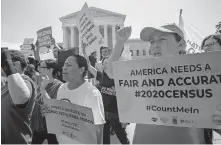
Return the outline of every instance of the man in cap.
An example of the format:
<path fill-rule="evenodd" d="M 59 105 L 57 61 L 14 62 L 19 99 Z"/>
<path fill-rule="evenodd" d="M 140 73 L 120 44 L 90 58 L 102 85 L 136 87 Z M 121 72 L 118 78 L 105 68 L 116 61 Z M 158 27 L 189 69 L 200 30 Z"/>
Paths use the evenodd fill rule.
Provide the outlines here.
<path fill-rule="evenodd" d="M 150 55 L 154 56 L 155 57 L 164 56 L 181 54 L 185 54 L 185 49 L 186 45 L 185 44 L 184 35 L 181 29 L 175 24 L 167 24 L 169 25 L 165 25 L 158 28 L 148 27 L 145 28 L 141 31 L 140 36 L 141 40 L 150 42 Z"/>
<path fill-rule="evenodd" d="M 212 138 L 211 133 L 203 129 L 194 128 L 178 127 L 167 126 L 147 125 L 137 124 L 134 137 L 133 143 L 138 144 L 143 144 L 141 143 L 150 144 L 201 144 L 212 143 Z M 185 54 L 185 50 L 186 44 L 185 45 L 184 35 L 181 29 L 175 24 L 167 24 L 169 25 L 165 25 L 158 28 L 148 27 L 145 28 L 141 31 L 140 36 L 141 40 L 145 41 L 150 42 L 150 55 L 154 56 L 155 57 L 175 55 Z"/>

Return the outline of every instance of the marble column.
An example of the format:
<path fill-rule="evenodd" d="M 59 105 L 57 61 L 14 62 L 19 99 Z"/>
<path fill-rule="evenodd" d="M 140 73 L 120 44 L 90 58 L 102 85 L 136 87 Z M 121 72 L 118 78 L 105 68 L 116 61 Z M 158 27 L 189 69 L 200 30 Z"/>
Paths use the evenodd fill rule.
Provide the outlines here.
<path fill-rule="evenodd" d="M 81 46 L 81 38 L 80 31 L 78 36 L 79 38 L 79 55 L 83 55 L 83 52 Z"/>
<path fill-rule="evenodd" d="M 68 47 L 69 43 L 69 39 L 68 32 L 68 27 L 66 26 L 61 27 L 63 28 L 63 47 L 64 49 L 68 49 L 69 45 Z"/>
<path fill-rule="evenodd" d="M 108 47 L 108 38 L 107 29 L 107 25 L 103 25 L 104 29 L 104 43 L 105 47 Z"/>
<path fill-rule="evenodd" d="M 116 43 L 116 25 L 112 25 L 112 39 L 113 49 Z"/>
<path fill-rule="evenodd" d="M 75 46 L 75 26 L 72 26 L 71 29 L 71 47 L 74 48 Z"/>

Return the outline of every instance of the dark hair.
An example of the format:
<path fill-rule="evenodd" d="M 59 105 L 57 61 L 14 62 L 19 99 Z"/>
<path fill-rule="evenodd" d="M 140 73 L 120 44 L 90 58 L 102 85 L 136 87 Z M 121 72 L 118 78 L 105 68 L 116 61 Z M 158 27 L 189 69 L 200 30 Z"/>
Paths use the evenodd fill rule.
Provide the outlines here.
<path fill-rule="evenodd" d="M 221 46 L 221 35 L 219 34 L 212 34 L 214 35 L 210 35 L 205 38 L 204 39 L 201 44 L 201 48 L 202 50 L 205 44 L 205 41 L 211 38 L 214 39 L 216 39 L 219 45 Z"/>
<path fill-rule="evenodd" d="M 35 71 L 39 72 L 38 68 L 40 65 L 39 61 L 32 57 L 28 57 L 27 60 L 28 58 L 28 64 L 33 64 L 35 67 Z"/>
<path fill-rule="evenodd" d="M 100 52 L 103 52 L 101 51 L 105 49 L 109 50 L 109 48 L 107 47 L 102 46 L 100 49 Z"/>
<path fill-rule="evenodd" d="M 35 68 L 36 67 L 32 64 L 28 64 L 24 72 L 24 74 L 28 76 L 36 83 L 37 83 L 37 78 Z"/>
<path fill-rule="evenodd" d="M 11 58 L 13 62 L 19 61 L 20 62 L 22 71 L 24 71 L 24 70 L 27 66 L 27 62 L 26 58 L 22 52 L 18 50 L 9 50 L 11 55 Z"/>
<path fill-rule="evenodd" d="M 52 77 L 53 77 L 62 81 L 62 70 L 63 69 L 59 68 L 58 64 L 55 60 L 51 59 L 47 59 L 47 60 L 42 61 L 46 63 L 46 66 L 48 69 L 52 69 Z"/>
<path fill-rule="evenodd" d="M 173 34 L 175 38 L 176 42 L 180 42 L 182 38 L 181 36 L 176 33 L 173 33 Z"/>
<path fill-rule="evenodd" d="M 88 66 L 87 61 L 84 57 L 80 55 L 75 54 L 72 56 L 76 58 L 76 62 L 77 62 L 79 68 L 80 68 L 84 67 L 85 69 L 82 75 L 82 77 L 83 79 L 86 75 L 88 70 Z"/>
<path fill-rule="evenodd" d="M 175 38 L 176 42 L 180 42 L 182 39 L 182 37 L 176 33 L 173 33 L 173 34 Z M 178 52 L 179 54 L 180 55 L 186 54 L 186 51 L 185 50 L 181 50 Z M 186 42 L 185 41 L 185 43 L 186 43 Z"/>

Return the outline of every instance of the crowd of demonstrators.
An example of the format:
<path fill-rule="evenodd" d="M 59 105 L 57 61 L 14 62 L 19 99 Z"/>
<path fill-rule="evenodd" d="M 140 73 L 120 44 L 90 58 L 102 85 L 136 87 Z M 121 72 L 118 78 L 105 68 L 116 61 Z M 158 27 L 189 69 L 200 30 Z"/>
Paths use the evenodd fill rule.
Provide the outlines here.
<path fill-rule="evenodd" d="M 138 144 L 195 144 L 212 144 L 212 129 L 204 129 L 181 127 L 162 126 L 152 125 L 147 125 L 137 124 L 136 127 L 133 143 Z M 182 31 L 179 27 L 174 24 L 169 24 L 163 26 L 159 28 L 146 27 L 141 31 L 140 36 L 141 40 L 145 41 L 150 42 L 150 54 L 154 57 L 168 56 L 179 55 L 185 54 L 185 50 L 186 44 L 185 45 L 184 35 Z M 202 46 L 203 49 L 207 49 L 211 51 L 221 50 L 219 41 L 218 37 L 213 35 L 208 37 L 203 41 Z M 220 134 L 220 130 L 215 129 L 216 132 Z M 117 53 L 122 52 L 118 49 L 116 49 Z"/>
<path fill-rule="evenodd" d="M 2 108 L 1 115 L 2 119 L 1 132 L 1 142 L 4 144 L 27 144 L 31 142 L 32 136 L 32 131 L 30 127 L 30 117 L 32 114 L 35 102 L 34 102 L 37 92 L 37 85 L 27 76 L 23 74 L 27 66 L 27 62 L 25 56 L 20 51 L 16 50 L 2 50 L 1 55 L 1 65 L 2 69 L 5 73 L 7 78 L 7 82 L 2 89 L 1 96 L 1 110 Z"/>
<path fill-rule="evenodd" d="M 117 137 L 122 144 L 130 144 L 126 131 L 126 127 L 129 123 L 121 123 L 119 119 L 117 99 L 115 88 L 113 73 L 112 63 L 119 60 L 124 48 L 124 44 L 129 38 L 131 34 L 131 27 L 125 27 L 117 31 L 116 36 L 116 44 L 111 54 L 108 47 L 101 47 L 101 53 L 102 59 L 97 64 L 95 53 L 88 57 L 85 51 L 85 44 L 82 44 L 83 53 L 84 57 L 77 54 L 73 54 L 66 58 L 64 63 L 63 68 L 59 68 L 58 60 L 59 46 L 55 45 L 53 52 L 56 60 L 49 59 L 40 62 L 31 57 L 26 58 L 22 52 L 17 50 L 12 50 L 2 49 L 1 58 L 1 71 L 2 119 L 2 136 L 1 140 L 3 144 L 43 144 L 47 140 L 47 144 L 67 144 L 80 143 L 63 135 L 48 134 L 44 112 L 47 107 L 44 103 L 43 99 L 56 99 L 91 108 L 92 110 L 97 136 L 97 144 L 110 144 L 111 129 L 115 131 Z M 161 126 L 145 124 L 137 124 L 136 126 L 133 143 L 138 144 L 212 144 L 213 130 L 221 135 L 221 130 L 215 129 L 205 129 L 181 127 Z M 141 40 L 150 43 L 149 54 L 154 57 L 181 55 L 186 54 L 186 45 L 183 32 L 176 24 L 167 24 L 158 28 L 146 27 L 141 31 L 140 36 Z M 204 52 L 221 51 L 221 38 L 220 34 L 214 34 L 207 37 L 202 41 L 201 48 Z M 98 82 L 95 86 L 85 80 L 86 76 L 90 71 L 89 78 L 94 77 Z"/>
<path fill-rule="evenodd" d="M 104 58 L 102 59 L 100 69 L 96 70 L 90 63 L 89 57 L 87 55 L 85 50 L 85 46 L 86 45 L 82 44 L 83 53 L 88 63 L 88 68 L 90 72 L 94 75 L 96 79 L 99 83 L 100 93 L 101 91 L 104 106 L 105 116 L 105 120 L 106 122 L 104 126 L 103 135 L 103 143 L 106 144 L 110 144 L 110 132 L 111 128 L 115 131 L 116 135 L 121 143 L 124 144 L 129 144 L 130 142 L 127 136 L 127 134 L 125 128 L 125 123 L 120 123 L 119 118 L 118 111 L 116 94 L 114 80 L 112 76 L 112 65 L 108 66 L 108 58 L 109 50 L 107 47 L 103 47 L 103 50 L 102 48 Z M 124 37 L 129 37 L 130 33 L 130 28 L 126 27 L 118 32 L 117 38 L 117 47 L 122 46 L 118 44 L 118 43 L 122 43 L 124 41 L 119 41 Z M 111 62 L 117 61 L 117 59 L 110 59 L 109 62 L 113 63 Z M 115 47 L 114 49 L 119 49 Z M 115 53 L 112 54 L 115 55 Z M 112 58 L 116 56 L 111 57 Z"/>
<path fill-rule="evenodd" d="M 56 144 L 58 143 L 55 135 L 53 134 L 48 134 L 47 131 L 46 122 L 45 118 L 41 113 L 41 107 L 43 99 L 41 94 L 39 94 L 37 99 L 36 100 L 36 104 L 33 113 L 32 117 L 32 121 L 31 128 L 32 126 L 33 135 L 32 144 L 41 144 L 47 139 L 48 144 Z M 42 86 L 42 85 L 39 87 L 44 87 L 48 94 L 51 99 L 56 99 L 57 97 L 57 92 L 59 88 L 62 84 L 63 82 L 59 80 L 62 74 L 61 70 L 58 67 L 58 65 L 56 61 L 51 59 L 49 59 L 41 62 L 40 67 L 40 75 L 42 79 L 47 78 L 49 81 L 47 85 L 46 86 Z"/>

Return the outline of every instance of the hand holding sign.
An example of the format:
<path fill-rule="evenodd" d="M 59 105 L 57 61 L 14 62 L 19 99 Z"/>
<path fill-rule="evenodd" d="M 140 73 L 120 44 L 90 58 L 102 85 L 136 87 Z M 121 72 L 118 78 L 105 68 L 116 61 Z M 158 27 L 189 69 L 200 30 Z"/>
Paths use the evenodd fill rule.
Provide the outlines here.
<path fill-rule="evenodd" d="M 44 76 L 46 77 L 42 77 L 42 80 L 40 88 L 41 91 L 44 91 L 46 87 L 51 81 L 47 75 Z"/>
<path fill-rule="evenodd" d="M 48 104 L 44 104 L 42 105 L 41 106 L 41 110 L 42 116 L 46 116 L 47 112 L 49 111 L 50 107 Z"/>
<path fill-rule="evenodd" d="M 127 41 L 131 35 L 132 30 L 131 27 L 132 26 L 128 27 L 125 27 L 117 31 L 116 40 L 119 41 L 123 42 L 123 43 Z"/>
<path fill-rule="evenodd" d="M 221 125 L 221 104 L 216 107 L 217 109 L 215 115 L 213 117 L 213 121 L 216 123 L 214 124 Z"/>
<path fill-rule="evenodd" d="M 82 47 L 82 51 L 85 57 L 86 51 L 86 43 L 84 42 L 82 42 L 81 49 Z"/>

